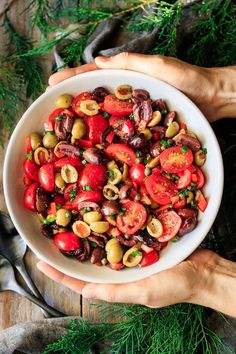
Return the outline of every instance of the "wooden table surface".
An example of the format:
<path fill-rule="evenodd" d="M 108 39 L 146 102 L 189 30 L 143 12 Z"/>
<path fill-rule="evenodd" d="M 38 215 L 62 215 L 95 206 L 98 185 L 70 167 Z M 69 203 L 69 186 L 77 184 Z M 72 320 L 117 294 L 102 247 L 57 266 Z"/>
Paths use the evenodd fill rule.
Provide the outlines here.
<path fill-rule="evenodd" d="M 48 304 L 69 315 L 80 315 L 92 321 L 97 319 L 97 311 L 91 304 L 89 300 L 84 299 L 79 295 L 65 287 L 51 280 L 42 274 L 36 267 L 37 258 L 29 249 L 25 258 L 27 268 L 33 280 Z M 12 292 L 11 291 L 0 293 L 0 330 L 22 322 L 38 320 L 44 318 L 40 309 L 35 305 L 24 298 Z M 3 18 L 3 11 L 9 7 L 8 16 L 13 26 L 23 35 L 27 35 L 28 29 L 27 24 L 29 23 L 27 13 L 22 13 L 22 10 L 32 1 L 24 0 L 0 0 L 0 47 L 3 52 L 1 54 L 5 56 L 8 50 L 7 37 L 1 25 Z M 3 161 L 7 145 L 7 138 L 3 150 L 0 146 L 0 210 L 7 211 L 3 193 L 2 178 Z M 50 71 L 52 59 L 52 55 L 50 55 L 42 63 L 46 77 L 50 76 Z M 39 35 L 35 32 L 35 39 Z"/>

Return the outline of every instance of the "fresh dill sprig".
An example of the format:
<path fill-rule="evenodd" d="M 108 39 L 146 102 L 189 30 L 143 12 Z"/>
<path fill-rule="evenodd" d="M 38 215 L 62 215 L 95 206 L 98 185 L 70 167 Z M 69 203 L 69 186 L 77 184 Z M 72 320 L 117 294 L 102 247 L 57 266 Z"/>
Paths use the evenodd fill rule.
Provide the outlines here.
<path fill-rule="evenodd" d="M 4 16 L 4 26 L 7 33 L 9 37 L 9 41 L 12 49 L 13 46 L 13 51 L 12 55 L 17 53 L 17 59 L 13 61 L 14 66 L 15 74 L 23 77 L 24 83 L 26 86 L 26 98 L 32 97 L 34 101 L 43 91 L 45 89 L 43 79 L 42 70 L 40 66 L 37 61 L 30 57 L 21 57 L 21 54 L 24 53 L 32 48 L 31 43 L 27 39 L 23 37 L 17 32 L 15 30 L 11 24 L 7 16 Z M 8 60 L 8 58 L 5 59 Z"/>

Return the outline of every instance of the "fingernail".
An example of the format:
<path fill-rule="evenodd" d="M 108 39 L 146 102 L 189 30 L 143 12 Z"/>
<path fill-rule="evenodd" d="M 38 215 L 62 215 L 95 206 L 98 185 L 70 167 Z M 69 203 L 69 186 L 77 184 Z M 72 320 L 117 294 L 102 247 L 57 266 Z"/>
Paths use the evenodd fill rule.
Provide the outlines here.
<path fill-rule="evenodd" d="M 95 288 L 93 287 L 88 286 L 84 287 L 84 288 L 82 292 L 83 297 L 87 298 L 91 298 L 90 299 L 95 297 Z"/>

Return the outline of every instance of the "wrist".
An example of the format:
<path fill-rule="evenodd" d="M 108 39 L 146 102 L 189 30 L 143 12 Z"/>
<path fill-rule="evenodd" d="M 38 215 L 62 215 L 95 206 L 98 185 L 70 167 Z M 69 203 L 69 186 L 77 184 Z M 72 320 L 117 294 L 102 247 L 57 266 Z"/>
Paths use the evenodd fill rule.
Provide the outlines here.
<path fill-rule="evenodd" d="M 218 68 L 214 68 L 208 69 L 213 83 L 215 95 L 212 99 L 213 104 L 217 119 L 226 118 L 226 117 L 231 118 L 236 118 L 236 66 L 230 66 L 232 67 Z"/>

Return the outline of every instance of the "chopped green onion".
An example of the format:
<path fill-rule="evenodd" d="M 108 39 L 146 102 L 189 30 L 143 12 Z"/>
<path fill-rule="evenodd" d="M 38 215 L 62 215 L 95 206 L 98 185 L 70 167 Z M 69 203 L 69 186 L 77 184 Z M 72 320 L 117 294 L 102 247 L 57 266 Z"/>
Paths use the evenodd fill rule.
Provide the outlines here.
<path fill-rule="evenodd" d="M 109 118 L 110 116 L 107 112 L 103 112 L 103 116 L 106 118 Z"/>
<path fill-rule="evenodd" d="M 188 146 L 183 146 L 181 150 L 183 151 L 181 152 L 187 152 L 189 150 Z"/>
<path fill-rule="evenodd" d="M 70 202 L 72 202 L 75 198 L 77 194 L 77 191 L 73 189 L 69 190 L 68 192 L 70 196 Z"/>
<path fill-rule="evenodd" d="M 170 146 L 171 146 L 167 141 L 163 139 L 162 141 L 161 139 L 161 144 L 166 148 Z"/>
<path fill-rule="evenodd" d="M 136 151 L 136 156 L 138 157 L 142 157 L 142 152 L 139 150 Z"/>
<path fill-rule="evenodd" d="M 41 221 L 43 224 L 48 225 L 51 223 L 49 222 L 51 221 L 47 220 L 47 218 L 42 218 Z"/>
<path fill-rule="evenodd" d="M 86 160 L 82 160 L 82 164 L 85 165 L 87 164 L 87 161 Z"/>
<path fill-rule="evenodd" d="M 175 238 L 171 239 L 171 242 L 174 243 L 179 241 L 179 238 L 177 237 L 173 237 Z"/>
<path fill-rule="evenodd" d="M 207 148 L 203 147 L 201 147 L 201 150 L 206 156 L 207 152 Z"/>
<path fill-rule="evenodd" d="M 114 179 L 115 178 L 115 174 L 114 171 L 110 170 L 107 170 L 106 173 L 106 177 L 109 179 Z"/>
<path fill-rule="evenodd" d="M 119 211 L 119 215 L 124 215 L 126 211 L 126 208 L 122 207 L 120 213 Z"/>
<path fill-rule="evenodd" d="M 84 208 L 81 210 L 83 214 L 84 214 L 90 211 L 90 209 L 88 208 Z"/>
<path fill-rule="evenodd" d="M 113 220 L 116 218 L 116 214 L 112 214 L 114 215 L 109 215 L 109 217 L 112 221 Z"/>
<path fill-rule="evenodd" d="M 131 113 L 129 116 L 129 118 L 134 118 L 134 113 Z"/>
<path fill-rule="evenodd" d="M 178 195 L 188 196 L 188 189 L 185 188 L 185 189 L 180 190 L 178 193 Z"/>
<path fill-rule="evenodd" d="M 164 115 L 168 114 L 167 113 L 167 111 L 168 110 L 165 109 L 161 110 L 161 114 Z"/>
<path fill-rule="evenodd" d="M 56 208 L 59 209 L 60 209 L 62 205 L 60 204 L 56 204 Z"/>
<path fill-rule="evenodd" d="M 95 248 L 96 246 L 97 248 L 97 243 L 92 241 L 90 241 L 90 245 Z"/>
<path fill-rule="evenodd" d="M 136 257 L 142 256 L 142 252 L 140 251 L 133 251 L 131 254 L 131 256 Z"/>
<path fill-rule="evenodd" d="M 86 186 L 83 186 L 83 190 L 86 190 L 91 191 L 92 189 L 92 187 L 88 185 L 84 185 Z"/>
<path fill-rule="evenodd" d="M 171 202 L 169 205 L 169 208 L 173 208 L 173 204 Z"/>
<path fill-rule="evenodd" d="M 32 160 L 33 158 L 33 151 L 31 151 L 26 155 L 28 160 Z"/>
<path fill-rule="evenodd" d="M 69 218 L 70 216 L 71 218 L 71 212 L 69 211 L 68 210 L 65 214 L 65 216 Z"/>
<path fill-rule="evenodd" d="M 58 116 L 57 116 L 53 119 L 57 121 L 62 121 L 63 117 L 60 115 Z"/>

